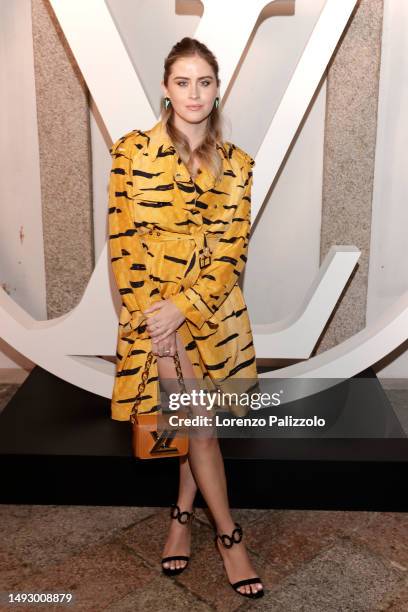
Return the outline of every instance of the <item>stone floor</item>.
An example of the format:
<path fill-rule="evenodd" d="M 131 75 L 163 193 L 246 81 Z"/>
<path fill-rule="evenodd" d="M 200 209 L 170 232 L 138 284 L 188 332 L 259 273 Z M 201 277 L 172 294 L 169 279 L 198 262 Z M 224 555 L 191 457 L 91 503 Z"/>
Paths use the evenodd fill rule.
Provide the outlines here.
<path fill-rule="evenodd" d="M 233 510 L 234 518 L 243 525 L 245 538 L 256 568 L 264 582 L 265 594 L 263 599 L 252 602 L 233 592 L 226 579 L 221 559 L 215 548 L 212 530 L 204 510 L 198 509 L 198 520 L 193 523 L 193 550 L 189 568 L 175 579 L 162 575 L 159 561 L 169 522 L 168 508 L 158 508 L 19 505 L 0 505 L 0 591 L 3 597 L 0 610 L 74 610 L 122 612 L 138 611 L 177 612 L 188 608 L 194 611 L 219 610 L 223 612 L 254 609 L 278 612 L 408 612 L 408 515 L 403 513 L 284 510 Z M 68 608 L 58 604 L 27 606 L 6 604 L 6 593 L 17 592 L 73 592 L 75 600 Z M 408 390 L 394 389 L 387 392 L 401 421 L 407 422 Z M 19 385 L 0 385 L 0 404 L 5 405 Z"/>

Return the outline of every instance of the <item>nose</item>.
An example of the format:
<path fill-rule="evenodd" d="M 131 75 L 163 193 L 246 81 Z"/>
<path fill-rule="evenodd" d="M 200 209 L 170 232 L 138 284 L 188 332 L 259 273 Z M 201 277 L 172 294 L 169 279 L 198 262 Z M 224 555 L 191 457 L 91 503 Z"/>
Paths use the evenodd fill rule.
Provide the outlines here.
<path fill-rule="evenodd" d="M 190 92 L 190 97 L 194 99 L 198 98 L 197 97 L 197 86 L 193 85 L 191 85 Z"/>

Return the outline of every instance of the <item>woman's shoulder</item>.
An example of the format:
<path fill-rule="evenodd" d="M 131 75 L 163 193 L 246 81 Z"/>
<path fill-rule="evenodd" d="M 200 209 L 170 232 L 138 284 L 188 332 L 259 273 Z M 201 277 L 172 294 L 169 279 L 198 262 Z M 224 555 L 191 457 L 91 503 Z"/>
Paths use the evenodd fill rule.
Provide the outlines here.
<path fill-rule="evenodd" d="M 111 155 L 118 153 L 123 153 L 124 155 L 137 152 L 138 150 L 141 151 L 147 146 L 148 137 L 144 131 L 137 129 L 133 129 L 122 136 L 115 141 L 112 145 L 110 149 Z"/>
<path fill-rule="evenodd" d="M 255 160 L 244 150 L 237 145 L 231 142 L 227 141 L 223 143 L 227 148 L 228 152 L 228 156 L 236 159 L 241 165 L 249 167 L 253 167 L 255 164 Z"/>

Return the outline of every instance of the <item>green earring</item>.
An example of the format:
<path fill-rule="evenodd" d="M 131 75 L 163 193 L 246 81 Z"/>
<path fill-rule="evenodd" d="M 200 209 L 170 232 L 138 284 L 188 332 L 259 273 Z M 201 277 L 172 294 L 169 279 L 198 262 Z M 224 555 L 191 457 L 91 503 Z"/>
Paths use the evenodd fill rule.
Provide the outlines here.
<path fill-rule="evenodd" d="M 215 100 L 215 108 L 218 108 L 219 104 L 219 97 L 216 97 Z"/>
<path fill-rule="evenodd" d="M 166 97 L 165 96 L 164 101 L 165 109 L 167 110 L 168 106 L 169 108 L 170 102 L 171 104 L 170 98 Z"/>

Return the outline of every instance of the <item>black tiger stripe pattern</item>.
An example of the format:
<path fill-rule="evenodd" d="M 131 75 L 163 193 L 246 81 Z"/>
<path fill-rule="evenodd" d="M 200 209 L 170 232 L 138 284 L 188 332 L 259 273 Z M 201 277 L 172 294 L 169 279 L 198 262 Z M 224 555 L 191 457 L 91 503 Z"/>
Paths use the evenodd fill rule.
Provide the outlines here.
<path fill-rule="evenodd" d="M 116 420 L 128 420 L 136 397 L 147 355 L 151 348 L 151 340 L 147 332 L 145 309 L 154 302 L 169 298 L 186 317 L 177 331 L 192 363 L 195 375 L 209 391 L 217 388 L 227 393 L 257 388 L 258 378 L 251 325 L 246 305 L 238 281 L 246 264 L 251 224 L 251 196 L 253 159 L 244 151 L 229 141 L 216 145 L 223 162 L 223 177 L 215 186 L 215 178 L 204 168 L 193 180 L 179 157 L 161 120 L 151 130 L 143 131 L 135 129 L 118 139 L 111 148 L 112 162 L 109 185 L 108 227 L 111 268 L 122 300 L 119 322 L 116 352 L 116 371 L 111 404 L 111 417 Z M 160 409 L 160 391 L 157 362 L 154 357 L 138 412 L 153 412 Z M 211 261 L 207 267 L 199 268 L 200 250 L 205 238 L 211 252 Z M 245 414 L 247 409 L 232 403 L 234 414 Z"/>

